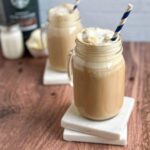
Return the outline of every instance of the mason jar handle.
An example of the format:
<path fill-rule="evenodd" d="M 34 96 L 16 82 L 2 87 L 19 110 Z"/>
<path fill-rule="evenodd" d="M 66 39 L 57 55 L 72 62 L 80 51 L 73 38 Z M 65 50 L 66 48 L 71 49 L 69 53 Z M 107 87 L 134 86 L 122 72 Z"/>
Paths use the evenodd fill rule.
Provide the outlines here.
<path fill-rule="evenodd" d="M 74 49 L 72 49 L 71 51 L 70 49 L 69 55 L 68 68 L 68 74 L 70 85 L 71 86 L 73 87 L 73 75 L 72 66 L 72 62 L 74 54 Z"/>
<path fill-rule="evenodd" d="M 46 29 L 47 31 L 47 27 L 48 23 L 46 22 L 41 28 L 41 34 L 40 35 L 42 47 L 43 49 L 47 49 L 46 48 L 44 44 L 43 38 L 43 34 L 45 31 Z"/>

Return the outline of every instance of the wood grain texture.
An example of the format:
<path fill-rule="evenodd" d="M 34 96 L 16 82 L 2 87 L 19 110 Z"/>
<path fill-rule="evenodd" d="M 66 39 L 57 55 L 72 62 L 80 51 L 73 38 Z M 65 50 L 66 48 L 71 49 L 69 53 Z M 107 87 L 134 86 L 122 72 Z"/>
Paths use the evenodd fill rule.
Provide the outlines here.
<path fill-rule="evenodd" d="M 105 150 L 149 150 L 150 136 L 150 43 L 124 43 L 124 54 L 126 61 L 126 82 L 125 86 L 126 90 L 126 95 L 134 97 L 136 100 L 136 104 L 129 122 L 128 131 L 128 145 L 124 147 L 107 145 L 82 143 L 68 142 L 63 141 L 62 136 L 63 130 L 60 126 L 60 122 L 61 118 L 71 103 L 73 96 L 72 88 L 64 85 L 60 86 L 42 86 L 42 77 L 44 69 L 45 61 L 44 59 L 36 59 L 26 58 L 14 61 L 6 60 L 0 55 L 0 150 L 71 150 L 98 150 L 96 149 Z"/>

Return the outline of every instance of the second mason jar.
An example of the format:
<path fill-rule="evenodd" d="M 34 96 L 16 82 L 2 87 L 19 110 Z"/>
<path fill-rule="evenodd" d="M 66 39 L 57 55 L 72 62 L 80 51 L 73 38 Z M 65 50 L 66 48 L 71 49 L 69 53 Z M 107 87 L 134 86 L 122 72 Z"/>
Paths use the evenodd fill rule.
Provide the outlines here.
<path fill-rule="evenodd" d="M 73 6 L 72 4 L 65 4 L 56 7 L 49 10 L 48 17 L 48 42 L 49 58 L 50 64 L 52 69 L 65 72 L 67 71 L 67 67 L 69 51 L 75 47 L 75 40 L 77 33 L 81 31 L 82 27 L 80 20 L 80 17 L 79 12 L 77 9 L 73 11 L 72 12 Z"/>
<path fill-rule="evenodd" d="M 109 30 L 98 29 L 93 28 L 89 28 L 78 34 L 76 41 L 76 46 L 72 59 L 73 78 L 74 92 L 74 103 L 81 115 L 90 119 L 97 120 L 102 120 L 111 118 L 118 114 L 121 108 L 123 103 L 124 91 L 125 69 L 125 64 L 124 59 L 122 54 L 123 50 L 122 43 L 119 36 L 115 42 L 110 40 L 113 34 L 113 32 Z"/>

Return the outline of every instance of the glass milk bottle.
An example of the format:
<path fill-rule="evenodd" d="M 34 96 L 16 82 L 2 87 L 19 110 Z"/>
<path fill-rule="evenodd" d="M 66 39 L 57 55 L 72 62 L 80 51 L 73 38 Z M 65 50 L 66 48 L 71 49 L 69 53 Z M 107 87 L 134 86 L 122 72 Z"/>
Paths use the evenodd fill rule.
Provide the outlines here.
<path fill-rule="evenodd" d="M 67 71 L 67 67 L 69 51 L 75 47 L 75 40 L 77 33 L 81 31 L 82 27 L 80 20 L 80 15 L 78 10 L 77 9 L 72 12 L 73 6 L 72 4 L 65 4 L 56 7 L 49 10 L 48 17 L 48 41 L 49 61 L 52 69 L 65 72 Z"/>
<path fill-rule="evenodd" d="M 16 25 L 6 26 L 8 27 L 3 27 L 1 31 L 1 36 L 0 40 L 1 38 L 2 53 L 5 58 L 12 59 L 17 59 L 22 57 L 24 53 L 24 47 L 23 40 L 23 36 L 21 31 L 19 25 L 18 25 L 14 24 Z"/>
<path fill-rule="evenodd" d="M 103 120 L 111 118 L 118 114 L 121 108 L 123 103 L 124 91 L 125 69 L 125 64 L 124 59 L 122 53 L 123 51 L 122 42 L 119 36 L 116 41 L 112 41 L 110 40 L 113 35 L 113 31 L 96 28 L 87 28 L 82 32 L 78 34 L 76 41 L 76 47 L 72 56 L 70 67 L 70 69 L 72 65 L 73 76 L 74 92 L 74 99 L 75 105 L 80 113 L 85 117 L 94 120 Z M 70 76 L 71 78 L 71 73 Z"/>

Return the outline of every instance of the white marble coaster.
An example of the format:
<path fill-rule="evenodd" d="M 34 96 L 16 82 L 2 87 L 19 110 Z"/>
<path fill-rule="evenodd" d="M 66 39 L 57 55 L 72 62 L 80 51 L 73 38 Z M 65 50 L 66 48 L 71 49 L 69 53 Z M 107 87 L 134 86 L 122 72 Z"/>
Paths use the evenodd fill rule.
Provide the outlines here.
<path fill-rule="evenodd" d="M 55 71 L 50 68 L 50 64 L 48 60 L 47 59 L 46 64 L 43 77 L 43 84 L 46 85 L 62 84 L 69 84 L 69 79 L 67 73 L 59 72 Z"/>
<path fill-rule="evenodd" d="M 127 127 L 125 127 L 125 128 L 121 133 L 120 139 L 118 140 L 107 139 L 99 137 L 86 134 L 77 132 L 75 131 L 70 130 L 66 129 L 64 129 L 63 135 L 63 139 L 67 141 L 85 142 L 92 143 L 108 144 L 117 145 L 127 145 Z"/>
<path fill-rule="evenodd" d="M 74 105 L 74 104 L 71 105 L 64 115 L 61 121 L 61 126 L 64 128 L 72 130 L 96 136 L 111 139 L 120 139 L 122 131 L 126 127 L 134 105 L 134 99 L 129 97 L 124 97 L 124 101 L 123 106 L 119 114 L 115 117 L 111 119 L 103 121 L 93 121 L 85 118 L 81 116 Z"/>

